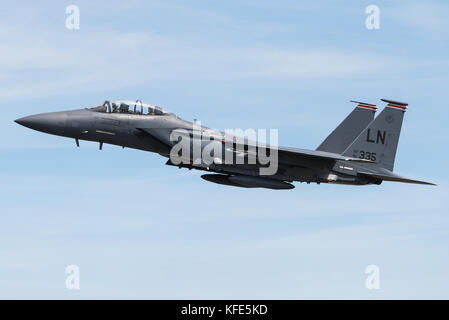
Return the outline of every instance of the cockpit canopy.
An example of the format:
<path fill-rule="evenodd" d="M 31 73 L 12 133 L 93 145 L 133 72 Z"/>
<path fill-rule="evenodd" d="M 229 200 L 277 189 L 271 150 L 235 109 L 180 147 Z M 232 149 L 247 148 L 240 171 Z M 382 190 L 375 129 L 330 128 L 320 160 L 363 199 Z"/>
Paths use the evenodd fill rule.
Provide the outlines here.
<path fill-rule="evenodd" d="M 112 101 L 106 100 L 103 104 L 88 108 L 88 109 L 96 112 L 109 113 L 121 113 L 143 115 L 169 115 L 170 113 L 158 106 L 151 105 L 140 100 L 133 101 L 129 100 L 118 100 Z"/>

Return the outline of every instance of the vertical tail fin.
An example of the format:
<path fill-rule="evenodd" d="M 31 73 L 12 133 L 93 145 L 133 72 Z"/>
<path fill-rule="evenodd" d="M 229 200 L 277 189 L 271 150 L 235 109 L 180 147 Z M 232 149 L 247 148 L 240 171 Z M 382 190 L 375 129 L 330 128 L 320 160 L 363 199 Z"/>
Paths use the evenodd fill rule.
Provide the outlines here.
<path fill-rule="evenodd" d="M 341 122 L 337 128 L 333 130 L 325 140 L 320 144 L 316 150 L 336 153 L 340 154 L 344 152 L 349 145 L 353 142 L 366 126 L 374 119 L 374 115 L 377 109 L 376 105 L 351 100 L 351 102 L 357 103 L 356 108 Z"/>
<path fill-rule="evenodd" d="M 385 168 L 391 171 L 393 171 L 395 157 L 399 139 L 404 113 L 407 108 L 407 103 L 400 102 L 382 99 L 381 100 L 388 103 L 384 110 L 370 123 L 354 141 L 343 153 L 343 155 L 358 158 L 368 159 L 376 162 L 378 166 Z"/>

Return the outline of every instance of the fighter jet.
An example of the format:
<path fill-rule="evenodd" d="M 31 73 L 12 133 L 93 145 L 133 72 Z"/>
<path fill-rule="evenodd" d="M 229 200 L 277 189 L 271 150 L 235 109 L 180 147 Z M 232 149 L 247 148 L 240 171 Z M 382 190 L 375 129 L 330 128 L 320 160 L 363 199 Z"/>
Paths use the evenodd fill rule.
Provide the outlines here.
<path fill-rule="evenodd" d="M 37 114 L 14 120 L 19 124 L 32 129 L 59 136 L 74 138 L 78 147 L 80 140 L 99 142 L 99 149 L 102 149 L 104 143 L 158 153 L 169 160 L 165 164 L 182 168 L 202 170 L 210 172 L 201 176 L 205 181 L 231 186 L 249 188 L 290 189 L 294 188 L 293 182 L 319 183 L 328 183 L 350 185 L 380 184 L 384 181 L 434 185 L 428 182 L 406 178 L 393 172 L 394 162 L 404 115 L 408 104 L 403 102 L 381 99 L 387 105 L 375 119 L 376 105 L 355 101 L 356 107 L 319 146 L 316 150 L 310 150 L 261 144 L 246 138 L 242 140 L 235 136 L 184 120 L 160 107 L 145 103 L 140 100 L 132 101 L 121 100 L 109 101 L 83 109 Z M 276 155 L 276 170 L 268 174 L 261 172 L 272 164 L 262 161 L 259 155 L 262 151 L 267 155 Z M 209 156 L 208 162 L 202 157 L 206 149 Z M 193 151 L 196 147 L 200 151 L 199 155 Z M 188 152 L 183 152 L 182 147 L 188 148 Z"/>

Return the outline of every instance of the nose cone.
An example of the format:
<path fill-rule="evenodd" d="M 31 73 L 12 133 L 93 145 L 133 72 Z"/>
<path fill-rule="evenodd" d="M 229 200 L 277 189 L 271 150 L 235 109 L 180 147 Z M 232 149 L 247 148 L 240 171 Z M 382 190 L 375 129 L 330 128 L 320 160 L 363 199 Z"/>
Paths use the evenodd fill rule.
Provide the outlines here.
<path fill-rule="evenodd" d="M 54 112 L 50 113 L 46 113 L 27 116 L 14 121 L 19 124 L 29 128 L 47 133 L 59 135 L 63 135 L 65 129 L 67 118 L 67 114 L 64 112 Z"/>

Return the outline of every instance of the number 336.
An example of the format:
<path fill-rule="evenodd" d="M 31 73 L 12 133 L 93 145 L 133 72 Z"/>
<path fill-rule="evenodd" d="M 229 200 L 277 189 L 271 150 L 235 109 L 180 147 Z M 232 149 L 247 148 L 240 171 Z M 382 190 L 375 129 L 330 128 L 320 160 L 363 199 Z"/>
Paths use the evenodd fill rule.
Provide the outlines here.
<path fill-rule="evenodd" d="M 372 161 L 376 161 L 376 153 L 368 152 L 364 151 L 360 151 L 360 156 L 358 156 L 362 159 L 364 159 Z"/>

